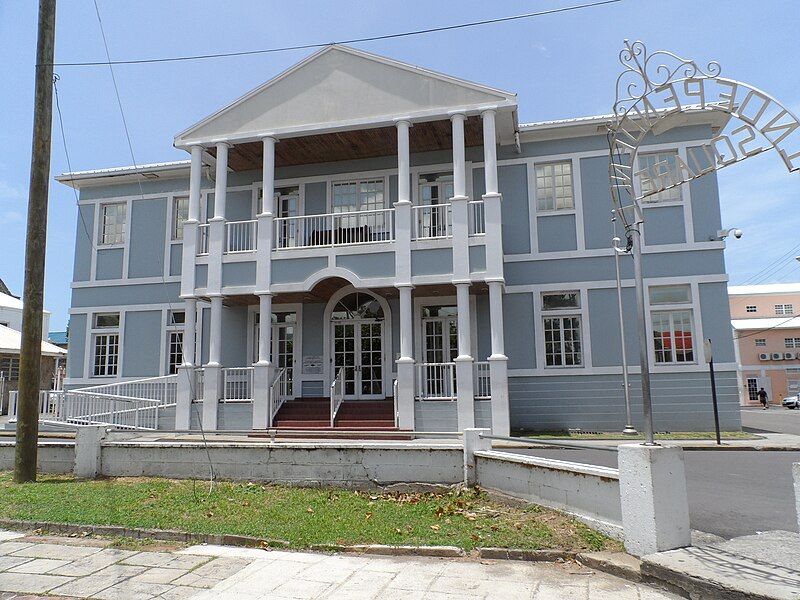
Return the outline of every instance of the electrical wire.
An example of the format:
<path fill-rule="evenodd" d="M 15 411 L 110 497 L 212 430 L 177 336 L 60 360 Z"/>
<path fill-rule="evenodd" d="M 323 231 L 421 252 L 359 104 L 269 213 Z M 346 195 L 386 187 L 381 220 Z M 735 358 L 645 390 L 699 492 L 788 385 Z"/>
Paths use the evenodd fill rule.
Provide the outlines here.
<path fill-rule="evenodd" d="M 593 2 L 504 17 L 495 18 L 469 22 L 446 26 L 436 27 L 382 35 L 348 39 L 335 42 L 317 43 L 244 51 L 146 59 L 117 60 L 53 63 L 54 67 L 79 67 L 148 64 L 191 61 L 277 53 L 296 50 L 320 48 L 335 44 L 351 44 L 421 35 L 526 19 L 619 3 L 624 0 L 601 0 Z"/>
<path fill-rule="evenodd" d="M 116 79 L 104 28 L 97 0 L 93 0 L 107 60 L 106 64 L 109 69 L 122 122 L 133 167 L 138 171 L 138 167 L 127 122 Z M 202 422 L 202 417 L 199 413 L 199 409 L 195 408 L 198 414 L 198 422 L 209 466 L 210 475 L 208 496 L 210 496 L 213 490 L 215 478 L 214 466 L 210 454 L 210 450 Z M 166 287 L 167 283 L 164 276 L 164 269 L 161 271 L 161 282 L 170 315 L 173 311 L 173 305 Z M 182 369 L 186 374 L 190 389 L 191 396 L 195 398 L 195 383 L 189 375 L 188 369 Z M 142 185 L 141 175 L 137 179 L 140 198 L 144 201 L 144 193 Z M 185 350 L 182 346 L 182 355 L 186 357 Z"/>

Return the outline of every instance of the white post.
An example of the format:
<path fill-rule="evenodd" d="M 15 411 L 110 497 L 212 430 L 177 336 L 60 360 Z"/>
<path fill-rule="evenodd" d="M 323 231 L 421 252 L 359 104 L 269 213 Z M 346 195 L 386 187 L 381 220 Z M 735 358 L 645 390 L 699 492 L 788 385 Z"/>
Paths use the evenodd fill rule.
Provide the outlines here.
<path fill-rule="evenodd" d="M 691 535 L 683 455 L 681 447 L 640 444 L 621 444 L 618 449 L 618 459 L 621 508 L 626 550 L 635 556 L 640 556 L 685 547 L 691 545 Z"/>
<path fill-rule="evenodd" d="M 185 303 L 185 322 L 183 336 L 183 362 L 178 369 L 178 375 L 175 420 L 175 428 L 179 430 L 190 430 L 191 404 L 197 396 L 195 388 L 196 383 L 195 370 L 196 324 L 196 298 L 186 298 Z"/>
<path fill-rule="evenodd" d="M 197 252 L 198 236 L 198 228 L 200 216 L 200 206 L 202 171 L 202 160 L 203 146 L 193 145 L 191 149 L 191 162 L 188 217 L 183 226 L 183 237 L 181 271 L 181 296 L 193 295 L 195 291 L 195 261 Z"/>
<path fill-rule="evenodd" d="M 272 308 L 272 295 L 267 293 L 259 295 L 259 326 L 258 339 L 259 343 L 258 362 L 254 365 L 252 429 L 265 429 L 272 425 L 269 421 L 270 389 L 272 378 L 271 352 Z"/>
<path fill-rule="evenodd" d="M 225 247 L 225 223 L 226 207 L 227 175 L 228 169 L 227 165 L 229 144 L 222 142 L 217 145 L 216 180 L 214 196 L 214 216 L 208 220 L 209 229 L 208 234 L 208 262 L 207 289 L 209 293 L 221 293 L 222 281 L 222 258 Z"/>
<path fill-rule="evenodd" d="M 491 347 L 492 353 L 488 358 L 490 373 L 492 425 L 492 430 L 495 435 L 510 436 L 510 416 L 507 369 L 508 358 L 505 354 L 504 343 L 503 286 L 501 282 L 493 281 L 489 284 L 489 295 L 491 330 Z"/>
<path fill-rule="evenodd" d="M 477 479 L 475 453 L 477 451 L 491 450 L 491 440 L 486 438 L 481 437 L 481 435 L 488 435 L 491 433 L 489 429 L 475 428 L 468 428 L 463 431 L 464 455 L 463 453 L 464 467 L 464 483 L 468 486 L 473 486 L 477 484 Z"/>
<path fill-rule="evenodd" d="M 412 309 L 411 260 L 411 243 L 412 209 L 410 183 L 410 131 L 411 123 L 407 120 L 401 119 L 396 122 L 398 144 L 397 148 L 398 158 L 398 197 L 395 203 L 395 277 L 400 299 L 400 357 L 397 361 L 397 395 L 396 402 L 398 414 L 398 427 L 402 429 L 414 430 L 414 365 L 412 337 L 413 325 Z"/>
<path fill-rule="evenodd" d="M 228 156 L 230 145 L 226 142 L 221 142 L 216 145 L 216 168 L 215 172 L 216 176 L 214 206 L 214 219 L 224 219 L 226 215 L 226 197 L 228 169 Z"/>
<path fill-rule="evenodd" d="M 257 267 L 256 282 L 256 294 L 269 293 L 271 285 L 271 258 L 273 245 L 274 199 L 275 139 L 270 136 L 263 139 L 262 197 L 257 218 L 258 224 L 256 258 Z"/>
<path fill-rule="evenodd" d="M 474 427 L 474 380 L 473 367 L 474 363 L 470 348 L 471 338 L 470 323 L 469 284 L 461 283 L 456 285 L 457 297 L 458 347 L 459 354 L 454 360 L 456 369 L 458 429 L 461 431 Z"/>
<path fill-rule="evenodd" d="M 82 479 L 93 479 L 100 475 L 102 470 L 101 454 L 102 452 L 102 441 L 106 438 L 108 425 L 101 426 L 83 426 L 77 428 L 75 438 L 75 457 L 73 470 L 75 478 Z"/>
<path fill-rule="evenodd" d="M 217 418 L 218 404 L 223 392 L 223 383 L 221 359 L 222 335 L 222 322 L 223 300 L 222 296 L 213 296 L 211 300 L 210 323 L 209 361 L 204 368 L 203 428 L 209 430 L 215 430 L 217 426 Z"/>
<path fill-rule="evenodd" d="M 200 203 L 201 199 L 202 168 L 202 161 L 203 147 L 199 145 L 191 145 L 191 158 L 190 179 L 189 194 L 188 221 L 199 222 L 201 211 Z"/>

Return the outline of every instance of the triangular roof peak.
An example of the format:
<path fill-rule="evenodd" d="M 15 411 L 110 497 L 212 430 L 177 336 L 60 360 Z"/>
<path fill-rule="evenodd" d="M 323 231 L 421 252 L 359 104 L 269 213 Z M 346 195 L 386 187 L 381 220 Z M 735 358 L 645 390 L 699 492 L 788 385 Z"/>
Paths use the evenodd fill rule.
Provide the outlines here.
<path fill-rule="evenodd" d="M 516 109 L 516 94 L 481 85 L 346 46 L 333 44 L 319 50 L 274 78 L 179 134 L 175 138 L 175 145 L 181 147 L 193 143 L 212 143 L 216 141 L 253 141 L 267 134 L 290 136 L 319 132 L 386 125 L 401 116 L 421 120 L 438 118 L 453 111 L 477 112 L 483 108 L 492 107 L 510 112 Z"/>

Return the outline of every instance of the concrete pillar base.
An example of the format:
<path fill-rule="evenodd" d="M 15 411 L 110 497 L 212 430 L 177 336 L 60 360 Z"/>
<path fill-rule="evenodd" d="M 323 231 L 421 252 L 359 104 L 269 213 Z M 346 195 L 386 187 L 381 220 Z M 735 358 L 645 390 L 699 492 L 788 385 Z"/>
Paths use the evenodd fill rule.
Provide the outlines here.
<path fill-rule="evenodd" d="M 208 364 L 204 369 L 204 394 L 203 399 L 202 422 L 203 429 L 211 431 L 217 429 L 218 406 L 219 400 L 223 395 L 223 378 L 221 366 Z"/>
<path fill-rule="evenodd" d="M 414 378 L 415 364 L 413 360 L 405 360 L 401 359 L 397 361 L 397 393 L 398 397 L 396 399 L 398 428 L 406 430 L 414 430 L 415 425 L 414 406 Z"/>
<path fill-rule="evenodd" d="M 463 431 L 469 428 L 474 428 L 475 424 L 474 411 L 474 360 L 470 357 L 458 357 L 454 360 L 456 369 L 458 430 Z"/>
<path fill-rule="evenodd" d="M 101 474 L 101 444 L 107 434 L 107 425 L 101 426 L 85 426 L 77 428 L 75 440 L 75 451 L 74 476 L 79 479 L 93 479 Z"/>
<path fill-rule="evenodd" d="M 178 367 L 175 420 L 175 429 L 180 430 L 186 430 L 190 429 L 191 405 L 195 395 L 194 392 L 196 383 L 195 374 L 195 370 L 193 365 L 182 365 Z"/>
<path fill-rule="evenodd" d="M 492 434 L 500 436 L 510 436 L 510 417 L 508 384 L 507 365 L 508 359 L 504 356 L 497 356 L 493 355 L 488 358 L 490 372 L 492 427 Z"/>
<path fill-rule="evenodd" d="M 480 437 L 481 434 L 488 435 L 492 432 L 488 429 L 476 428 L 468 428 L 463 431 L 464 453 L 464 481 L 465 485 L 472 486 L 476 485 L 477 481 L 475 465 L 475 457 L 474 452 L 478 450 L 491 450 L 491 440 Z"/>
<path fill-rule="evenodd" d="M 683 454 L 681 448 L 676 446 L 649 446 L 642 444 L 624 444 L 619 446 L 618 457 L 621 508 L 626 550 L 636 556 L 640 556 L 690 546 L 691 536 Z"/>
<path fill-rule="evenodd" d="M 800 531 L 800 462 L 796 463 L 793 463 L 792 469 L 793 473 L 794 488 L 795 496 L 796 511 L 798 526 L 798 531 Z"/>
<path fill-rule="evenodd" d="M 271 426 L 270 419 L 270 385 L 272 381 L 272 368 L 270 364 L 255 363 L 254 367 L 253 376 L 253 389 L 251 392 L 253 401 L 252 418 L 252 430 L 269 428 Z"/>

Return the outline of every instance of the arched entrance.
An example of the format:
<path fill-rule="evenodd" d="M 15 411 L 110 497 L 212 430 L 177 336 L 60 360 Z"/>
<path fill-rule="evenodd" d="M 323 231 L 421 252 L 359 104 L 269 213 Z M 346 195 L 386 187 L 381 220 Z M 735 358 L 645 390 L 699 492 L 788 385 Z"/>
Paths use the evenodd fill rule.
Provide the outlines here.
<path fill-rule="evenodd" d="M 325 311 L 327 364 L 329 365 L 327 381 L 329 385 L 341 370 L 343 374 L 344 398 L 354 400 L 367 400 L 382 399 L 389 395 L 391 376 L 391 318 L 388 304 L 384 298 L 362 290 L 356 290 L 349 286 L 332 295 Z"/>

